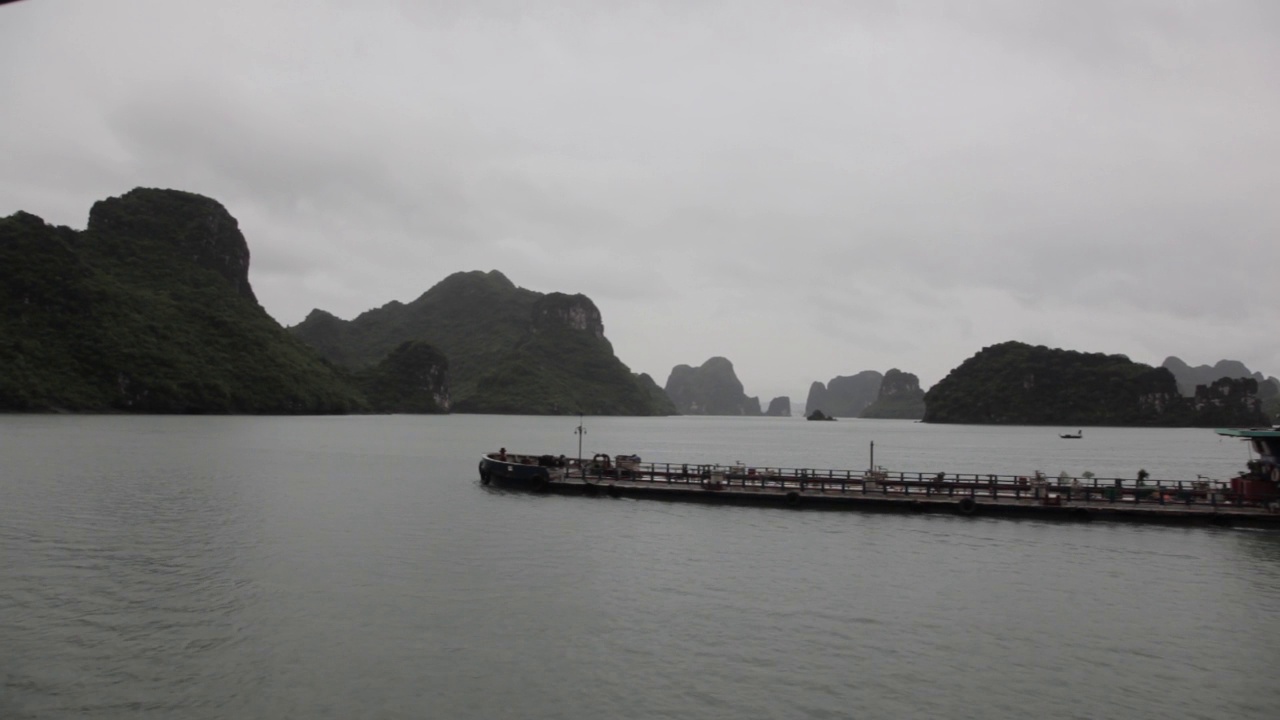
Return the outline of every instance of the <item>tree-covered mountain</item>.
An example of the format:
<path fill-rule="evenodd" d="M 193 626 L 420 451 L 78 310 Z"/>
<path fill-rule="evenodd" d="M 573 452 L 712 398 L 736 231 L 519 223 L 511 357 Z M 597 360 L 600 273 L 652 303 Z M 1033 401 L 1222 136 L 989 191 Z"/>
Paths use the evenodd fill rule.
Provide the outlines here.
<path fill-rule="evenodd" d="M 882 380 L 876 400 L 862 411 L 859 417 L 868 418 L 901 419 L 921 419 L 925 411 L 924 392 L 920 387 L 918 377 L 913 374 L 904 372 L 895 368 L 886 372 Z"/>
<path fill-rule="evenodd" d="M 670 373 L 665 387 L 666 393 L 680 413 L 699 415 L 761 416 L 762 412 L 758 397 L 749 397 L 745 395 L 742 384 L 736 376 L 732 363 L 724 357 L 712 357 L 697 368 L 684 364 L 675 366 Z"/>
<path fill-rule="evenodd" d="M 449 364 L 451 405 L 455 412 L 547 414 L 656 415 L 676 413 L 648 376 L 633 374 L 615 355 L 604 331 L 599 309 L 585 295 L 544 294 L 517 287 L 497 271 L 453 273 L 410 303 L 392 302 L 346 321 L 318 309 L 289 331 L 333 362 L 357 370 L 371 365 L 407 341 L 425 342 L 438 349 Z"/>
<path fill-rule="evenodd" d="M 93 204 L 85 231 L 50 225 L 23 211 L 0 220 L 0 411 L 128 411 L 158 413 L 334 413 L 366 410 L 371 407 L 353 383 L 279 326 L 258 304 L 248 281 L 249 249 L 236 221 L 219 202 L 199 195 L 173 190 L 139 189 Z"/>
<path fill-rule="evenodd" d="M 1194 398 L 1183 398 L 1171 371 L 1133 362 L 1125 356 L 1087 353 L 1008 342 L 984 348 L 952 371 L 925 394 L 925 421 L 944 423 L 1185 426 L 1252 425 L 1266 421 L 1260 410 L 1256 379 L 1226 380 L 1197 392 Z"/>

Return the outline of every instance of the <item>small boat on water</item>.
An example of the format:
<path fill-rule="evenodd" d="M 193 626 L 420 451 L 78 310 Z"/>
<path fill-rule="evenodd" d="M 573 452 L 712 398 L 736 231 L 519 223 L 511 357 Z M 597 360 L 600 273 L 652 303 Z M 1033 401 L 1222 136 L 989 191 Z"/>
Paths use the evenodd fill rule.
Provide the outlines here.
<path fill-rule="evenodd" d="M 1082 430 L 1078 430 L 1075 434 L 1066 433 L 1060 434 L 1059 438 L 1066 439 L 1078 439 L 1082 438 Z"/>

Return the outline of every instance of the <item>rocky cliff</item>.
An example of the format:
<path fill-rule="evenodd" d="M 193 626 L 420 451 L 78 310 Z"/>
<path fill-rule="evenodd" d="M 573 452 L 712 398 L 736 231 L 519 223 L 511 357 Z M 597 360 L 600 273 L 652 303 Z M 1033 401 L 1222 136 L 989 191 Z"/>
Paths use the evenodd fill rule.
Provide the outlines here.
<path fill-rule="evenodd" d="M 919 419 L 924 417 L 925 407 L 924 399 L 925 393 L 920 387 L 918 378 L 913 374 L 904 372 L 895 368 L 886 372 L 881 383 L 876 400 L 861 412 L 860 417 L 869 418 L 900 419 Z"/>
<path fill-rule="evenodd" d="M 773 417 L 791 417 L 792 413 L 790 399 L 788 396 L 780 396 L 772 399 L 769 404 L 767 409 L 764 414 Z"/>
<path fill-rule="evenodd" d="M 664 389 L 678 411 L 683 414 L 706 415 L 729 415 L 760 416 L 761 412 L 758 397 L 747 397 L 730 361 L 722 357 L 712 357 L 697 368 L 681 364 L 672 369 Z"/>
<path fill-rule="evenodd" d="M 356 370 L 372 366 L 393 349 L 408 341 L 426 342 L 439 349 L 449 366 L 451 406 L 454 412 L 540 414 L 658 415 L 676 413 L 666 395 L 654 393 L 654 381 L 632 373 L 614 354 L 597 307 L 586 295 L 544 294 L 517 287 L 497 270 L 488 272 L 467 272 L 450 275 L 410 303 L 392 302 L 346 321 L 318 309 L 290 331 L 331 361 Z"/>
<path fill-rule="evenodd" d="M 237 220 L 219 203 L 209 198 L 189 192 L 136 189 L 121 196 L 99 201 L 90 209 L 87 232 L 98 239 L 99 249 L 123 258 L 144 262 L 146 258 L 136 252 L 147 247 L 136 241 L 140 238 L 163 239 L 179 257 L 219 275 L 241 296 L 257 303 L 248 278 L 250 254 L 246 240 L 239 229 Z"/>
<path fill-rule="evenodd" d="M 355 385 L 303 344 L 290 336 L 258 305 L 248 281 L 249 249 L 236 221 L 221 204 L 209 198 L 175 190 L 138 189 L 94 204 L 85 232 L 49 226 L 33 215 L 22 213 L 0 220 L 0 410 L 130 411 L 152 413 L 331 413 L 370 409 Z"/>
<path fill-rule="evenodd" d="M 859 417 L 863 411 L 877 399 L 884 376 L 879 371 L 863 371 L 851 376 L 839 376 L 832 379 L 826 384 L 815 382 L 811 385 L 806 403 L 806 416 L 815 410 L 820 409 L 827 415 L 833 417 Z"/>
<path fill-rule="evenodd" d="M 673 403 L 662 387 L 658 385 L 654 379 L 646 373 L 640 373 L 633 376 L 638 385 L 642 388 L 649 399 L 650 406 L 659 410 L 656 414 L 667 415 L 679 414 Z"/>
<path fill-rule="evenodd" d="M 374 408 L 381 412 L 396 413 L 435 413 L 448 412 L 451 405 L 447 382 L 448 362 L 437 349 L 425 343 L 407 340 L 375 366 L 356 373 L 357 382 Z"/>

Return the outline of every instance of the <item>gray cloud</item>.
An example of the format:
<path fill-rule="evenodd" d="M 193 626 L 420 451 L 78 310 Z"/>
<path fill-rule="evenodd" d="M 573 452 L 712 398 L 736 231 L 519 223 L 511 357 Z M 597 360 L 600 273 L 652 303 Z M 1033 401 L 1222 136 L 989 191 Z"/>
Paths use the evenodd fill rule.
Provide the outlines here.
<path fill-rule="evenodd" d="M 271 314 L 290 325 L 317 306 L 347 317 L 394 299 L 408 301 L 453 271 L 496 268 L 531 290 L 588 293 L 602 309 L 610 338 L 623 361 L 664 381 L 672 365 L 728 356 L 751 394 L 803 396 L 811 380 L 894 366 L 915 372 L 929 385 L 985 344 L 1013 339 L 1129 356 L 1153 364 L 1174 353 L 1195 364 L 1230 356 L 1271 374 L 1280 373 L 1280 350 L 1267 336 L 1268 269 L 1280 262 L 1279 162 L 1280 13 L 1271 2 L 813 2 L 566 2 L 172 3 L 138 0 L 103 3 L 42 0 L 0 10 L 1 213 L 25 209 L 58 223 L 82 226 L 90 202 L 140 185 L 184 188 L 218 198 L 238 217 L 252 247 L 254 289 Z"/>

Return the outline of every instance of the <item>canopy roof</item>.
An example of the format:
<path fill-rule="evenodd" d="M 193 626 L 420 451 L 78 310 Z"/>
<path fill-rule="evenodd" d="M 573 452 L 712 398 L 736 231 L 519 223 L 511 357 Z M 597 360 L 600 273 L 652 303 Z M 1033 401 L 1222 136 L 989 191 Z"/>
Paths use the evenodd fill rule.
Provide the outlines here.
<path fill-rule="evenodd" d="M 1247 438 L 1280 438 L 1280 429 L 1273 428 L 1243 429 L 1223 429 L 1219 428 L 1214 431 L 1220 435 Z"/>

